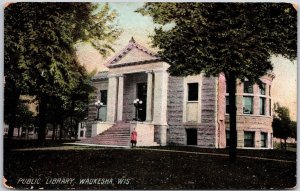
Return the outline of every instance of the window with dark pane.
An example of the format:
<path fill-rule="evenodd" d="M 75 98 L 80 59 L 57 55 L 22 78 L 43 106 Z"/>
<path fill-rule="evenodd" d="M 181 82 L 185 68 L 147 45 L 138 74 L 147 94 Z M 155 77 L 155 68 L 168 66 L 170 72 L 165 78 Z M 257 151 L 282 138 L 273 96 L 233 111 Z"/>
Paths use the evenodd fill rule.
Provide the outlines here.
<path fill-rule="evenodd" d="M 102 105 L 107 105 L 107 90 L 100 90 L 100 101 L 104 104 Z"/>
<path fill-rule="evenodd" d="M 188 86 L 188 101 L 198 101 L 198 83 L 189 83 Z"/>
<path fill-rule="evenodd" d="M 265 98 L 264 97 L 260 97 L 260 102 L 259 103 L 260 109 L 259 107 L 260 111 L 260 115 L 265 115 Z"/>
<path fill-rule="evenodd" d="M 246 114 L 253 114 L 253 97 L 251 96 L 244 96 L 243 99 L 243 113 Z"/>
<path fill-rule="evenodd" d="M 263 132 L 261 134 L 261 147 L 266 148 L 267 146 L 267 133 Z"/>
<path fill-rule="evenodd" d="M 244 84 L 244 93 L 253 93 L 253 84 L 251 82 L 247 81 L 245 81 Z"/>
<path fill-rule="evenodd" d="M 262 95 L 266 95 L 266 90 L 265 92 L 266 86 L 264 82 L 262 85 L 262 87 L 259 87 L 260 93 Z"/>
<path fill-rule="evenodd" d="M 251 132 L 245 131 L 244 134 L 244 147 L 254 147 L 254 138 L 255 132 Z"/>

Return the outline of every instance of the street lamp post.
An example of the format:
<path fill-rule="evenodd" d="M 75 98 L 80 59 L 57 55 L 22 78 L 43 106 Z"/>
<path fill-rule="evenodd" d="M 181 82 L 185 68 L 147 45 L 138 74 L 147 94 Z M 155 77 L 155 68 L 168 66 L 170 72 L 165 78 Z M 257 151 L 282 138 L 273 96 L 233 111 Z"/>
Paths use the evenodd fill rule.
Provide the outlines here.
<path fill-rule="evenodd" d="M 95 106 L 97 109 L 97 115 L 96 119 L 98 122 L 99 118 L 99 111 L 100 109 L 103 105 L 102 101 L 101 103 L 99 99 L 96 103 L 95 101 Z M 100 121 L 103 121 L 101 119 L 100 117 Z"/>
<path fill-rule="evenodd" d="M 142 109 L 141 106 L 143 103 L 143 101 L 138 99 L 135 99 L 134 102 L 133 102 L 136 109 L 136 114 L 135 112 L 136 118 L 135 116 L 136 121 L 140 120 L 138 118 L 138 110 L 141 110 Z"/>

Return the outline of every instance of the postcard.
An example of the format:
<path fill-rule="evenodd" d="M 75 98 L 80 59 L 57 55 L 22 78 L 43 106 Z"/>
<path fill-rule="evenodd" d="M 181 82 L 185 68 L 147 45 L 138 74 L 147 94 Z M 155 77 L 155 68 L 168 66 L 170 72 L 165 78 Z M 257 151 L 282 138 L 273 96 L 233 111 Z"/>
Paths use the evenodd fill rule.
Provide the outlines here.
<path fill-rule="evenodd" d="M 4 147 L 3 160 L 3 187 L 14 189 L 78 189 L 82 190 L 141 189 L 167 190 L 244 189 L 294 189 L 297 184 L 296 176 L 297 134 L 297 16 L 298 6 L 292 3 L 254 2 L 200 2 L 13 2 L 4 4 L 4 104 L 3 141 Z"/>

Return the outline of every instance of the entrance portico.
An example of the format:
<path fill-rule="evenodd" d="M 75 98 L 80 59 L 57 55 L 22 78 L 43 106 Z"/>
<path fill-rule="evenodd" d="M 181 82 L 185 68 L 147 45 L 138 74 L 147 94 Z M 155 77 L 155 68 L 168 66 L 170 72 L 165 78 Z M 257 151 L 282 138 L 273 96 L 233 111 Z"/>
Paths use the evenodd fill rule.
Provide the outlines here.
<path fill-rule="evenodd" d="M 106 122 L 101 122 L 106 124 L 125 123 L 131 123 L 131 131 L 134 127 L 140 135 L 147 135 L 151 137 L 157 137 L 156 141 L 162 145 L 166 145 L 167 117 L 167 107 L 168 85 L 168 74 L 167 70 L 169 66 L 167 63 L 161 61 L 159 57 L 156 56 L 148 50 L 131 40 L 128 46 L 111 59 L 105 64 L 109 69 L 107 77 L 108 78 L 107 99 L 107 118 Z M 136 109 L 133 103 L 135 99 L 139 99 L 143 101 L 139 110 L 138 111 L 138 116 L 136 116 Z M 139 119 L 137 123 L 135 118 Z M 144 124 L 139 126 L 138 124 Z"/>
<path fill-rule="evenodd" d="M 143 121 L 157 125 L 167 125 L 166 117 L 167 105 L 167 95 L 168 73 L 162 70 L 160 71 L 151 71 L 147 70 L 147 71 L 131 73 L 115 74 L 108 74 L 108 80 L 107 121 L 113 123 L 118 121 L 122 121 L 127 122 L 132 121 L 135 117 L 135 108 L 133 104 L 133 101 L 138 98 L 138 99 L 143 100 L 144 107 L 141 108 L 139 118 Z"/>

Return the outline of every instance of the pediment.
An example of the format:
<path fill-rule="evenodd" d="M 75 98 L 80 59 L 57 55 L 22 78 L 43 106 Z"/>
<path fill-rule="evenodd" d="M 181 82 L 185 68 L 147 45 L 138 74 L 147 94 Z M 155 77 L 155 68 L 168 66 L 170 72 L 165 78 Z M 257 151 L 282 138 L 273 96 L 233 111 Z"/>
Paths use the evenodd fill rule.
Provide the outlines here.
<path fill-rule="evenodd" d="M 135 42 L 133 38 L 132 38 L 127 46 L 106 62 L 106 66 L 110 68 L 117 67 L 119 67 L 132 64 L 142 64 L 147 62 L 156 61 L 160 60 L 160 58 L 153 52 Z"/>

